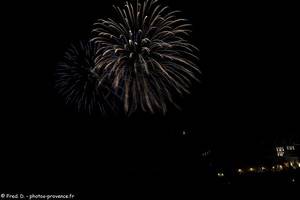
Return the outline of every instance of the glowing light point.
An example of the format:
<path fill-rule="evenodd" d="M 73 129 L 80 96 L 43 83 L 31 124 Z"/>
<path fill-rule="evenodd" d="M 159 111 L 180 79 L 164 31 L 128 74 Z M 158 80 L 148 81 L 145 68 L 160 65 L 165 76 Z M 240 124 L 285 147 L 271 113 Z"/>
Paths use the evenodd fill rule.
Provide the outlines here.
<path fill-rule="evenodd" d="M 291 181 L 294 183 L 295 181 L 294 177 Z"/>
<path fill-rule="evenodd" d="M 218 175 L 218 177 L 224 177 L 225 176 L 224 173 L 220 172 L 216 175 Z"/>
<path fill-rule="evenodd" d="M 255 169 L 251 167 L 252 168 L 249 168 L 250 173 L 251 172 L 254 172 L 255 170 Z"/>

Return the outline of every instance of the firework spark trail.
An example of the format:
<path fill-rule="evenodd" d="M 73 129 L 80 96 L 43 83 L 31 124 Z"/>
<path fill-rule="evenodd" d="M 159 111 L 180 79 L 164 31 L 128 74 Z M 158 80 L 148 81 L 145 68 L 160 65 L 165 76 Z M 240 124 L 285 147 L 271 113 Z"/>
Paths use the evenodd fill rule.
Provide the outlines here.
<path fill-rule="evenodd" d="M 95 63 L 96 53 L 97 49 L 96 44 L 90 41 L 81 41 L 76 44 L 72 44 L 66 52 L 63 60 L 58 65 L 56 72 L 56 81 L 55 85 L 59 92 L 65 99 L 67 104 L 71 105 L 76 107 L 78 111 L 82 111 L 92 113 L 99 111 L 103 113 L 108 110 L 113 109 L 114 105 L 110 102 L 113 95 L 109 87 L 108 87 L 103 83 L 99 86 L 99 75 L 94 71 L 95 67 Z"/>
<path fill-rule="evenodd" d="M 200 72 L 196 65 L 198 49 L 186 39 L 190 33 L 190 25 L 186 19 L 178 18 L 176 15 L 181 11 L 170 11 L 167 6 L 161 6 L 157 0 L 146 0 L 141 3 L 137 0 L 136 2 L 126 2 L 123 8 L 113 6 L 119 19 L 99 19 L 94 25 L 93 33 L 96 34 L 92 40 L 99 44 L 97 52 L 95 72 L 99 75 L 99 83 L 101 84 L 107 80 L 111 80 L 113 90 L 117 93 L 121 94 L 121 98 L 124 103 L 124 109 L 126 113 L 131 114 L 140 107 L 145 111 L 156 112 L 161 110 L 164 114 L 167 110 L 167 101 L 175 105 L 174 92 L 181 95 L 188 93 L 193 80 L 197 80 L 195 74 Z"/>

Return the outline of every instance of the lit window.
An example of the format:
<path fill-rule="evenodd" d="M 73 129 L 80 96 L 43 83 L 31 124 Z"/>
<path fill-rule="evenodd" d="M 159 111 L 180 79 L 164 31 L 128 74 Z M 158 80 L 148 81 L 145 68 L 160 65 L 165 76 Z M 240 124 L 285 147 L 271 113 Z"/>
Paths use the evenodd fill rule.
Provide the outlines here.
<path fill-rule="evenodd" d="M 276 151 L 279 152 L 284 152 L 284 147 L 276 147 Z"/>
<path fill-rule="evenodd" d="M 287 162 L 284 163 L 285 167 L 289 167 L 289 163 Z"/>
<path fill-rule="evenodd" d="M 284 156 L 284 152 L 277 152 L 277 156 L 279 157 L 283 157 Z"/>
<path fill-rule="evenodd" d="M 287 146 L 286 149 L 291 151 L 294 150 L 295 150 L 295 146 Z"/>

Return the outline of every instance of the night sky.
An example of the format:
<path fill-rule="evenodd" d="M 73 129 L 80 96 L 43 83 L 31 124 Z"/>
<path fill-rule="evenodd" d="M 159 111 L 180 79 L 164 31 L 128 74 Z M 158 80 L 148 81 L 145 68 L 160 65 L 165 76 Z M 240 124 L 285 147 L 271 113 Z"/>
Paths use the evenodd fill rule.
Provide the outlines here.
<path fill-rule="evenodd" d="M 71 42 L 86 39 L 96 19 L 110 17 L 112 12 L 112 4 L 120 1 L 99 1 L 76 3 L 49 2 L 26 4 L 11 5 L 12 12 L 8 16 L 11 20 L 7 24 L 11 33 L 8 40 L 10 57 L 8 62 L 2 65 L 3 74 L 2 113 L 1 149 L 0 154 L 1 158 L 6 161 L 0 174 L 5 176 L 6 188 L 30 182 L 33 188 L 40 190 L 49 188 L 76 190 L 85 184 L 78 179 L 83 178 L 88 185 L 91 180 L 103 181 L 108 180 L 159 180 L 180 177 L 188 180 L 206 176 L 201 171 L 203 167 L 199 161 L 201 153 L 209 149 L 228 153 L 228 157 L 238 158 L 251 153 L 253 147 L 273 140 L 279 137 L 289 135 L 296 137 L 299 132 L 299 81 L 296 66 L 291 59 L 296 55 L 293 49 L 295 32 L 293 11 L 288 12 L 284 6 L 240 3 L 241 4 L 194 3 L 197 1 L 161 0 L 175 10 L 179 9 L 193 24 L 192 42 L 200 49 L 200 61 L 199 66 L 202 72 L 201 83 L 195 84 L 191 95 L 187 96 L 180 102 L 182 111 L 170 110 L 166 116 L 137 113 L 129 118 L 121 117 L 100 117 L 76 113 L 66 106 L 53 88 L 53 80 L 55 67 Z"/>

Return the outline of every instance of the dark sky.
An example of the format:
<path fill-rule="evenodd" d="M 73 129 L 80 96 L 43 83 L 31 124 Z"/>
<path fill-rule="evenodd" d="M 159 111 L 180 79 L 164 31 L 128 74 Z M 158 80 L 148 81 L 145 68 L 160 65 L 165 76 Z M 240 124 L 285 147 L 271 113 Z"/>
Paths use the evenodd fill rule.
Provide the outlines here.
<path fill-rule="evenodd" d="M 74 3 L 48 2 L 30 4 L 26 3 L 9 6 L 12 10 L 9 15 L 8 30 L 12 32 L 12 39 L 8 40 L 11 56 L 5 68 L 4 85 L 3 112 L 5 116 L 3 123 L 6 129 L 1 134 L 7 142 L 0 154 L 12 162 L 5 168 L 10 173 L 16 173 L 40 178 L 47 177 L 71 177 L 72 180 L 86 173 L 95 177 L 105 171 L 112 173 L 127 173 L 127 169 L 144 174 L 157 169 L 161 174 L 171 170 L 185 169 L 197 163 L 198 155 L 207 148 L 221 150 L 225 148 L 234 149 L 238 146 L 245 147 L 259 144 L 263 140 L 269 140 L 285 134 L 296 135 L 299 131 L 299 118 L 298 75 L 292 59 L 295 55 L 292 44 L 295 32 L 293 11 L 288 12 L 284 6 L 240 3 L 236 4 L 199 3 L 195 1 L 164 1 L 173 9 L 183 10 L 183 16 L 189 19 L 193 24 L 192 42 L 200 48 L 200 67 L 203 73 L 201 84 L 195 85 L 192 95 L 185 98 L 182 103 L 182 111 L 172 111 L 165 116 L 153 116 L 139 113 L 129 119 L 92 117 L 75 113 L 64 107 L 60 99 L 56 96 L 52 86 L 53 71 L 56 64 L 61 58 L 65 50 L 71 42 L 86 38 L 95 19 L 111 16 L 111 6 L 115 1 L 101 1 Z M 180 134 L 184 129 L 189 133 L 186 137 Z M 20 159 L 22 168 L 18 163 Z"/>

